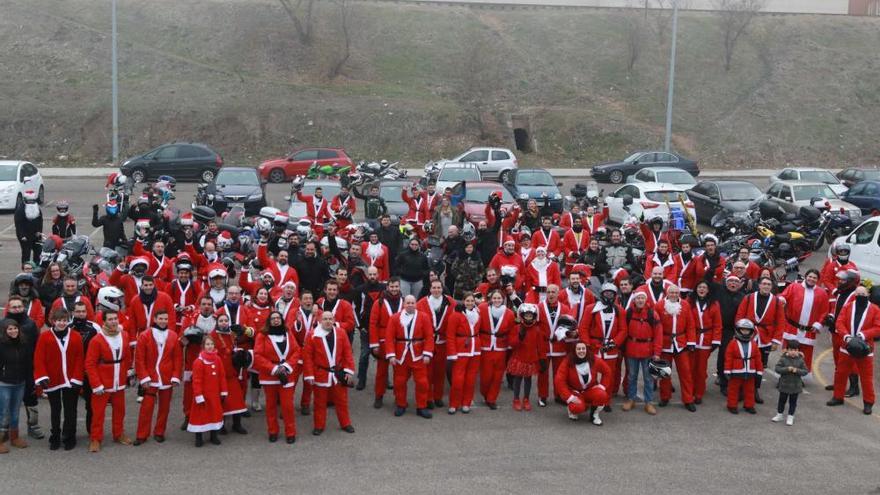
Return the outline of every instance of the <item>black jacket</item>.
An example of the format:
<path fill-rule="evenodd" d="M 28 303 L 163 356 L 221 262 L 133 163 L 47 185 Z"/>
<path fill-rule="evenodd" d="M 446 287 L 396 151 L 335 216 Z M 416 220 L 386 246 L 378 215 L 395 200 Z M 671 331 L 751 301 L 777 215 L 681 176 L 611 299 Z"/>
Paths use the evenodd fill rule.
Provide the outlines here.
<path fill-rule="evenodd" d="M 720 286 L 720 284 L 713 284 L 713 288 L 720 306 L 722 322 L 722 340 L 727 341 L 733 338 L 736 319 L 736 313 L 740 305 L 746 294 L 742 291 L 731 292 L 725 287 Z"/>
<path fill-rule="evenodd" d="M 323 289 L 323 285 L 329 276 L 329 266 L 325 260 L 316 256 L 314 257 L 304 257 L 297 261 L 294 267 L 298 275 L 300 282 L 300 290 L 308 290 L 312 292 L 317 300 Z"/>
<path fill-rule="evenodd" d="M 20 384 L 27 381 L 28 377 L 32 378 L 32 352 L 29 351 L 27 342 L 20 333 L 18 338 L 13 340 L 4 335 L 0 337 L 0 382 L 11 384 Z"/>
<path fill-rule="evenodd" d="M 99 218 L 97 206 L 93 206 L 92 227 L 102 227 L 103 231 L 103 247 L 107 247 L 113 249 L 127 243 L 127 238 L 124 226 L 125 219 L 119 215 L 105 215 Z"/>
<path fill-rule="evenodd" d="M 377 231 L 379 242 L 385 245 L 389 251 L 389 260 L 396 260 L 401 249 L 402 237 L 399 227 L 393 224 L 386 227 L 380 226 Z M 391 270 L 392 275 L 398 273 L 392 265 Z"/>
<path fill-rule="evenodd" d="M 31 240 L 35 239 L 37 234 L 43 231 L 43 217 L 41 211 L 36 219 L 30 220 L 26 218 L 25 211 L 25 202 L 21 202 L 16 208 L 14 214 L 14 222 L 17 238 L 20 240 L 24 238 Z"/>
<path fill-rule="evenodd" d="M 401 279 L 408 282 L 417 282 L 426 277 L 429 269 L 427 256 L 420 251 L 414 251 L 407 247 L 397 256 L 395 264 L 396 272 Z"/>

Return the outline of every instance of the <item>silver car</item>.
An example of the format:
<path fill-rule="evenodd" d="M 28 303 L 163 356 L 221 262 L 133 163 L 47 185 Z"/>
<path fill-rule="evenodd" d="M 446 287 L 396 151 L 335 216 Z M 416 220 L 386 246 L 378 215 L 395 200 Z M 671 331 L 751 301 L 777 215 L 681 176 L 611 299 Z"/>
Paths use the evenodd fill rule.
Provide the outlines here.
<path fill-rule="evenodd" d="M 476 165 L 482 174 L 483 180 L 496 179 L 503 181 L 508 172 L 518 168 L 518 163 L 516 158 L 511 150 L 504 148 L 482 147 L 472 148 L 460 155 L 450 160 L 442 159 L 435 163 L 441 167 L 448 164 L 472 163 Z"/>
<path fill-rule="evenodd" d="M 858 207 L 839 198 L 829 185 L 818 182 L 776 182 L 770 186 L 766 195 L 767 199 L 777 203 L 788 213 L 798 213 L 802 206 L 809 206 L 814 198 L 821 198 L 829 203 L 832 211 L 845 211 L 850 218 L 854 219 L 861 216 L 861 212 Z"/>
<path fill-rule="evenodd" d="M 783 182 L 799 182 L 822 183 L 827 184 L 838 196 L 848 189 L 836 176 L 826 169 L 801 167 L 797 168 L 792 167 L 784 169 L 778 173 L 770 177 L 770 183 Z"/>

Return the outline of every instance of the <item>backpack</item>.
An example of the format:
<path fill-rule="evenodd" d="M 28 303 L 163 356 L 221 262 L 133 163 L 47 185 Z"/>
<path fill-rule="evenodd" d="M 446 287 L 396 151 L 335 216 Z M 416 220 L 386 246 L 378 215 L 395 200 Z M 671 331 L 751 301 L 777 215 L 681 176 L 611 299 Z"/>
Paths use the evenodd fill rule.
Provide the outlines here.
<path fill-rule="evenodd" d="M 648 306 L 648 312 L 647 319 L 643 319 L 639 318 L 635 321 L 647 321 L 652 328 L 657 322 L 654 313 L 654 309 Z M 626 319 L 628 326 L 633 317 L 633 308 L 631 307 L 626 310 Z"/>

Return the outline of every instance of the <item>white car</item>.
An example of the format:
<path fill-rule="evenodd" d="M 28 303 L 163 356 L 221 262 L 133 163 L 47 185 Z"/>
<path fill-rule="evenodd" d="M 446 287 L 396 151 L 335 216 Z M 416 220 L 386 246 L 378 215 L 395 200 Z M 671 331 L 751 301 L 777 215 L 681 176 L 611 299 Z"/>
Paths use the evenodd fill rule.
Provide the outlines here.
<path fill-rule="evenodd" d="M 781 206 L 788 213 L 797 214 L 802 206 L 810 206 L 813 198 L 820 198 L 831 207 L 831 211 L 844 211 L 852 220 L 861 216 L 860 208 L 839 198 L 829 185 L 819 182 L 795 182 L 779 181 L 770 185 L 765 198 Z"/>
<path fill-rule="evenodd" d="M 688 172 L 678 168 L 668 167 L 649 167 L 641 170 L 627 178 L 627 183 L 654 182 L 659 182 L 680 185 L 689 189 L 696 185 L 696 179 Z"/>
<path fill-rule="evenodd" d="M 697 220 L 694 204 L 687 198 L 686 193 L 688 187 L 673 184 L 645 182 L 624 185 L 605 198 L 609 211 L 609 221 L 618 224 L 623 224 L 631 214 L 638 219 L 643 213 L 646 220 L 658 216 L 665 221 L 669 218 L 669 210 L 667 203 L 673 208 L 681 208 L 683 199 L 685 206 L 692 217 Z M 629 208 L 629 212 L 624 210 L 624 199 L 627 195 L 632 198 L 632 204 Z"/>
<path fill-rule="evenodd" d="M 38 196 L 38 202 L 42 205 L 44 198 L 44 185 L 43 180 L 36 166 L 29 162 L 13 160 L 0 160 L 0 210 L 14 210 L 18 204 L 22 200 L 24 192 L 30 190 L 37 192 Z"/>
<path fill-rule="evenodd" d="M 475 147 L 450 160 L 443 159 L 436 162 L 441 167 L 447 164 L 454 163 L 473 163 L 478 167 L 483 176 L 484 180 L 495 179 L 502 181 L 508 172 L 518 168 L 518 163 L 516 158 L 511 150 L 504 148 L 482 147 Z"/>
<path fill-rule="evenodd" d="M 850 259 L 858 268 L 862 280 L 869 279 L 875 286 L 880 284 L 880 240 L 878 236 L 880 232 L 880 217 L 869 217 L 849 234 L 836 238 L 827 252 L 829 256 L 833 253 L 836 246 L 842 243 L 847 243 L 851 245 Z"/>
<path fill-rule="evenodd" d="M 826 169 L 818 168 L 808 168 L 802 167 L 800 168 L 787 168 L 770 177 L 770 183 L 783 182 L 800 182 L 823 183 L 828 185 L 838 196 L 848 189 L 836 176 Z"/>
<path fill-rule="evenodd" d="M 447 163 L 441 169 L 436 180 L 436 190 L 442 193 L 448 188 L 452 188 L 463 181 L 474 182 L 478 182 L 482 180 L 481 172 L 476 165 L 468 163 Z"/>

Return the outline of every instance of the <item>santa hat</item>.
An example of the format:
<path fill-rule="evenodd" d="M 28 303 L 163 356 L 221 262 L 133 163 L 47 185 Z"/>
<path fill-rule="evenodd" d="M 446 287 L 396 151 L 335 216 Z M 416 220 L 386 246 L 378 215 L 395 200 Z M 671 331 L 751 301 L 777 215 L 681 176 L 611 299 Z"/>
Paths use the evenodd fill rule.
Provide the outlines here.
<path fill-rule="evenodd" d="M 217 236 L 218 241 L 222 241 L 231 243 L 233 239 L 232 240 L 232 236 L 229 231 L 223 231 L 219 233 L 218 238 Z"/>
<path fill-rule="evenodd" d="M 515 245 L 516 243 L 515 239 L 511 236 L 507 235 L 506 237 L 505 235 L 502 245 L 504 245 L 510 243 Z"/>
<path fill-rule="evenodd" d="M 543 252 L 545 255 L 547 252 L 547 250 L 545 246 L 540 246 L 536 248 L 536 253 L 538 253 Z"/>
<path fill-rule="evenodd" d="M 116 200 L 114 199 L 110 199 L 112 200 L 107 201 L 105 205 L 105 207 L 108 207 L 113 208 L 118 207 L 118 204 Z"/>
<path fill-rule="evenodd" d="M 143 257 L 136 257 L 130 262 L 129 267 L 129 268 L 133 268 L 137 265 L 142 264 L 147 267 L 149 266 L 149 263 L 147 259 Z"/>
<path fill-rule="evenodd" d="M 291 280 L 288 280 L 281 285 L 282 288 L 286 288 L 286 287 L 290 286 L 295 289 L 296 288 L 296 284 Z"/>
<path fill-rule="evenodd" d="M 274 282 L 275 278 L 275 277 L 273 273 L 269 270 L 264 270 L 261 274 L 261 278 L 267 276 L 269 276 Z"/>
<path fill-rule="evenodd" d="M 181 226 L 193 226 L 193 217 L 192 213 L 183 213 L 180 218 L 180 222 Z"/>
<path fill-rule="evenodd" d="M 227 271 L 223 264 L 217 263 L 213 263 L 209 265 L 208 274 L 208 278 L 211 279 L 217 277 L 227 277 Z"/>

